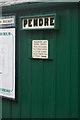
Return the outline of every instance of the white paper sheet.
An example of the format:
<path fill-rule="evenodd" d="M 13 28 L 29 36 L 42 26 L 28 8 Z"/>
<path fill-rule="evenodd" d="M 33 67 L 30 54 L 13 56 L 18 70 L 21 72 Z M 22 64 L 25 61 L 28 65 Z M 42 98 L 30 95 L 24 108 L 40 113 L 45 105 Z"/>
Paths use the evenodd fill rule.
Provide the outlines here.
<path fill-rule="evenodd" d="M 9 28 L 7 29 L 0 29 L 0 95 L 3 96 L 13 98 L 15 98 L 15 28 Z"/>

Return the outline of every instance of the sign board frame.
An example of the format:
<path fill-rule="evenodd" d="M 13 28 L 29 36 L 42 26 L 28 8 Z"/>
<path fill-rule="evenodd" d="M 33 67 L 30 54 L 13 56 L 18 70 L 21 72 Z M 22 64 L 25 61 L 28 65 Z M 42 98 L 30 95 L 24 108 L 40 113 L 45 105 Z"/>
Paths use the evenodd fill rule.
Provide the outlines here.
<path fill-rule="evenodd" d="M 16 24 L 16 16 L 14 15 L 2 15 L 4 16 L 0 16 L 0 28 L 2 28 L 5 27 L 3 28 L 8 27 L 14 27 Z"/>
<path fill-rule="evenodd" d="M 60 16 L 56 15 L 56 13 L 52 14 L 48 14 L 40 15 L 26 16 L 21 16 L 20 19 L 20 26 L 21 30 L 41 30 L 44 29 L 42 30 L 47 29 L 59 29 L 59 17 Z M 55 21 L 54 23 L 54 27 L 34 27 L 32 28 L 33 27 L 24 28 L 22 27 L 22 23 L 23 19 L 29 19 L 42 18 L 46 18 L 47 17 L 54 17 Z"/>

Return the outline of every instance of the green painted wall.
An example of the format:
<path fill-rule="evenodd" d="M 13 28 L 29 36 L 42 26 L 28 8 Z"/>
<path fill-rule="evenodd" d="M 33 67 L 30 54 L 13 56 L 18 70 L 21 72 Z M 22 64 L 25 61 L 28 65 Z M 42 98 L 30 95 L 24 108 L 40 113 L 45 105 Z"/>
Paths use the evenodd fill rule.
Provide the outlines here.
<path fill-rule="evenodd" d="M 16 101 L 14 101 L 3 99 L 3 118 L 55 118 L 78 118 L 78 111 L 79 113 L 78 104 L 78 9 L 73 7 L 74 8 L 68 8 L 68 5 L 67 7 L 62 9 L 62 7 L 57 9 L 53 7 L 54 8 L 38 9 L 40 8 L 32 9 L 28 11 L 27 10 L 23 11 L 16 12 L 17 20 L 16 42 L 16 93 Z M 34 15 L 39 15 L 50 14 L 48 13 L 52 14 L 56 13 L 60 16 L 59 20 L 60 26 L 59 30 L 38 30 L 26 31 L 28 30 L 22 31 L 20 28 L 20 18 L 21 16 Z M 51 55 L 53 59 L 45 60 L 35 60 L 31 59 L 31 41 L 37 39 L 46 40 L 50 40 Z"/>

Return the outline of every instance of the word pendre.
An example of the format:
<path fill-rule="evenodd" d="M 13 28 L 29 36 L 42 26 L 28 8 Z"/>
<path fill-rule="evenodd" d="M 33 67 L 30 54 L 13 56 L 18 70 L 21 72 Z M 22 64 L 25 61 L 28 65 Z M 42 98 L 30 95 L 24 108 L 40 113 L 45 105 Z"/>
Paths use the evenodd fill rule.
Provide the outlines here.
<path fill-rule="evenodd" d="M 35 18 L 23 18 L 22 21 L 22 29 L 37 29 L 44 28 L 42 29 L 49 28 L 55 28 L 55 17 L 53 16 L 49 17 L 45 17 Z"/>

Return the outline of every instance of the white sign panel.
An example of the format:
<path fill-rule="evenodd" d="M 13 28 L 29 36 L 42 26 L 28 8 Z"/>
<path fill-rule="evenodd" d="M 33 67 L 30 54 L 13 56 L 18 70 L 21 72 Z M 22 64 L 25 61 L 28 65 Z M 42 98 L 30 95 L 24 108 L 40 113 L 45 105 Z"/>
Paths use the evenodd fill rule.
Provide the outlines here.
<path fill-rule="evenodd" d="M 6 27 L 15 26 L 15 16 L 13 15 L 11 16 L 0 16 L 0 27 Z"/>
<path fill-rule="evenodd" d="M 6 29 L 0 29 L 0 96 L 2 96 L 14 99 L 15 97 L 15 28 L 8 28 Z"/>
<path fill-rule="evenodd" d="M 55 16 L 49 16 L 51 17 L 46 17 L 32 18 L 23 18 L 22 21 L 22 29 L 40 29 L 53 28 L 55 27 Z"/>
<path fill-rule="evenodd" d="M 48 59 L 48 40 L 33 40 L 32 43 L 32 58 L 37 58 L 44 59 Z"/>

